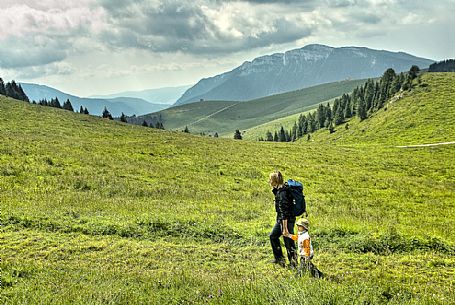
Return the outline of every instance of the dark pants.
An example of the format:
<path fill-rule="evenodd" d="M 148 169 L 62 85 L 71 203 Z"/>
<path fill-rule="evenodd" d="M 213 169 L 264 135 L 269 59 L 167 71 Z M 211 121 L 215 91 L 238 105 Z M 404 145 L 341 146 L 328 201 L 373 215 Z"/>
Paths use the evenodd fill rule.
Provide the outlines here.
<path fill-rule="evenodd" d="M 270 239 L 274 257 L 277 260 L 284 260 L 284 258 L 279 238 L 282 236 L 282 221 L 277 221 L 274 226 L 270 234 Z M 283 237 L 285 246 L 287 251 L 287 255 L 290 262 L 295 261 L 296 255 L 296 250 L 295 243 L 292 239 L 287 237 Z M 288 220 L 287 226 L 289 233 L 293 234 L 294 230 L 295 220 Z"/>

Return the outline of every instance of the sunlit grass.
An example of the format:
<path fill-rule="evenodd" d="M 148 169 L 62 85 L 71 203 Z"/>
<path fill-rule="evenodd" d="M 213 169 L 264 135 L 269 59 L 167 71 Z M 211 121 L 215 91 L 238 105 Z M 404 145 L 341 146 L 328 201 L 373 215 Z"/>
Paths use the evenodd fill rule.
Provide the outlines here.
<path fill-rule="evenodd" d="M 72 304 L 140 303 L 157 304 L 404 304 L 450 304 L 455 298 L 455 248 L 455 148 L 451 146 L 404 150 L 386 145 L 343 146 L 312 143 L 261 143 L 200 137 L 124 124 L 0 98 L 0 124 L 1 278 L 0 299 L 4 304 L 31 304 L 35 303 Z M 281 169 L 285 175 L 304 182 L 316 255 L 314 262 L 326 275 L 325 281 L 296 277 L 293 271 L 272 266 L 268 237 L 275 216 L 267 176 L 274 169 Z"/>

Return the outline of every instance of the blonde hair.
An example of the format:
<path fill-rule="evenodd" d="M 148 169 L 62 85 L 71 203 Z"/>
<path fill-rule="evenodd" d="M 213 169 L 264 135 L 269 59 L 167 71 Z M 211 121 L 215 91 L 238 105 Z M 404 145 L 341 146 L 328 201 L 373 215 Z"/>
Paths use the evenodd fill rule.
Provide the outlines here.
<path fill-rule="evenodd" d="M 269 175 L 269 181 L 272 186 L 281 186 L 284 184 L 283 177 L 280 171 L 277 170 L 273 172 Z"/>

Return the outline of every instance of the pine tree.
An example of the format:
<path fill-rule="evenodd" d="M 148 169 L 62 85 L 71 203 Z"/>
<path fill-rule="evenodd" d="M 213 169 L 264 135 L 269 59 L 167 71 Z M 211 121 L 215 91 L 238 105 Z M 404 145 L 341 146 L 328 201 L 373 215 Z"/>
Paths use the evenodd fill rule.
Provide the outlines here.
<path fill-rule="evenodd" d="M 277 131 L 275 131 L 273 140 L 275 141 L 273 142 L 278 142 L 279 141 L 279 137 Z"/>
<path fill-rule="evenodd" d="M 313 132 L 317 130 L 317 122 L 315 118 L 314 113 L 309 113 L 307 117 L 308 123 L 308 127 L 307 132 Z"/>
<path fill-rule="evenodd" d="M 344 110 L 344 118 L 351 118 L 352 116 L 352 109 L 351 100 L 349 96 L 347 96 L 346 102 Z"/>
<path fill-rule="evenodd" d="M 340 107 L 339 106 L 336 112 L 334 117 L 334 121 L 335 125 L 339 125 L 344 122 L 344 112 L 342 108 Z"/>
<path fill-rule="evenodd" d="M 297 132 L 298 134 L 297 130 L 298 130 L 297 124 L 295 121 L 291 131 L 291 139 L 289 139 L 293 142 L 297 140 Z"/>
<path fill-rule="evenodd" d="M 156 124 L 155 128 L 163 130 L 165 129 L 163 123 L 160 121 L 159 120 Z"/>
<path fill-rule="evenodd" d="M 126 115 L 122 112 L 120 119 L 121 122 L 127 123 L 127 119 Z"/>
<path fill-rule="evenodd" d="M 266 136 L 266 141 L 273 141 L 273 136 L 271 132 L 269 131 L 267 131 Z"/>
<path fill-rule="evenodd" d="M 365 85 L 364 93 L 365 107 L 366 111 L 369 112 L 371 108 L 372 110 L 373 104 L 374 96 L 375 92 L 375 89 L 373 80 L 369 79 L 368 80 Z"/>
<path fill-rule="evenodd" d="M 365 102 L 363 98 L 362 97 L 359 101 L 358 107 L 357 114 L 361 121 L 367 118 L 367 111 Z"/>
<path fill-rule="evenodd" d="M 318 123 L 318 129 L 324 128 L 324 124 L 326 120 L 326 114 L 325 107 L 321 104 L 319 104 L 317 111 L 316 116 Z"/>
<path fill-rule="evenodd" d="M 89 112 L 87 108 L 84 109 L 84 114 L 89 115 Z"/>
<path fill-rule="evenodd" d="M 147 120 L 143 120 L 142 126 L 145 127 L 149 127 L 148 123 L 145 121 Z"/>
<path fill-rule="evenodd" d="M 285 140 L 286 142 L 290 142 L 291 140 L 291 136 L 289 132 L 289 131 L 286 130 L 285 133 Z"/>
<path fill-rule="evenodd" d="M 331 122 L 333 118 L 332 113 L 331 107 L 329 103 L 327 103 L 326 108 L 326 121 L 324 124 L 324 127 L 328 127 L 329 125 L 329 123 L 325 123 L 327 122 Z"/>
<path fill-rule="evenodd" d="M 216 132 L 215 131 L 214 137 L 217 138 L 219 137 L 218 133 Z"/>
<path fill-rule="evenodd" d="M 186 128 L 182 131 L 185 133 L 190 133 L 190 132 L 187 126 L 184 127 Z"/>
<path fill-rule="evenodd" d="M 23 90 L 22 86 L 19 83 L 18 87 L 18 91 L 19 99 L 24 101 L 29 102 L 29 99 Z"/>
<path fill-rule="evenodd" d="M 63 109 L 74 112 L 74 110 L 71 103 L 69 99 L 67 99 L 65 103 L 63 105 Z"/>
<path fill-rule="evenodd" d="M 234 139 L 241 140 L 242 140 L 242 136 L 239 130 L 238 129 L 235 131 L 234 138 Z"/>
<path fill-rule="evenodd" d="M 409 71 L 409 75 L 411 78 L 411 80 L 415 79 L 418 75 L 419 71 L 420 73 L 420 69 L 417 65 L 413 65 L 410 69 Z"/>
<path fill-rule="evenodd" d="M 103 111 L 102 116 L 103 118 L 107 118 L 111 120 L 113 119 L 112 116 L 109 111 L 108 112 L 106 105 Z"/>
<path fill-rule="evenodd" d="M 82 105 L 81 104 L 79 111 L 79 113 L 83 114 L 84 113 L 84 109 Z"/>
<path fill-rule="evenodd" d="M 5 86 L 3 81 L 1 77 L 0 79 L 0 95 L 6 95 Z"/>
<path fill-rule="evenodd" d="M 286 134 L 284 129 L 282 125 L 279 133 L 279 142 L 286 142 Z"/>
<path fill-rule="evenodd" d="M 48 106 L 56 108 L 62 108 L 62 107 L 59 100 L 58 101 L 58 97 L 55 98 L 50 100 L 50 103 L 49 101 Z"/>

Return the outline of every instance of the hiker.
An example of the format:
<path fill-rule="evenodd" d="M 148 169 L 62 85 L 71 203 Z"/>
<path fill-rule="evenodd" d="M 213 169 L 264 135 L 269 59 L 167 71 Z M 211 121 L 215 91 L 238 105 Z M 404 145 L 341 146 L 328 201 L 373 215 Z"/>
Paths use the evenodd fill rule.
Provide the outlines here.
<path fill-rule="evenodd" d="M 311 239 L 308 232 L 309 226 L 309 221 L 304 218 L 300 218 L 296 223 L 298 230 L 298 254 L 300 258 L 299 275 L 302 275 L 303 272 L 310 272 L 310 275 L 317 278 L 321 278 L 324 276 L 311 261 L 314 255 L 313 247 L 312 246 Z"/>
<path fill-rule="evenodd" d="M 279 237 L 283 236 L 289 262 L 291 267 L 296 267 L 295 258 L 296 258 L 295 243 L 292 239 L 287 236 L 294 233 L 294 227 L 296 218 L 293 214 L 293 202 L 288 191 L 287 185 L 285 185 L 282 175 L 279 171 L 275 171 L 269 175 L 269 183 L 272 188 L 272 191 L 275 197 L 276 222 L 270 234 L 270 239 L 274 258 L 273 263 L 279 264 L 281 266 L 285 267 L 285 259 L 283 255 Z"/>

